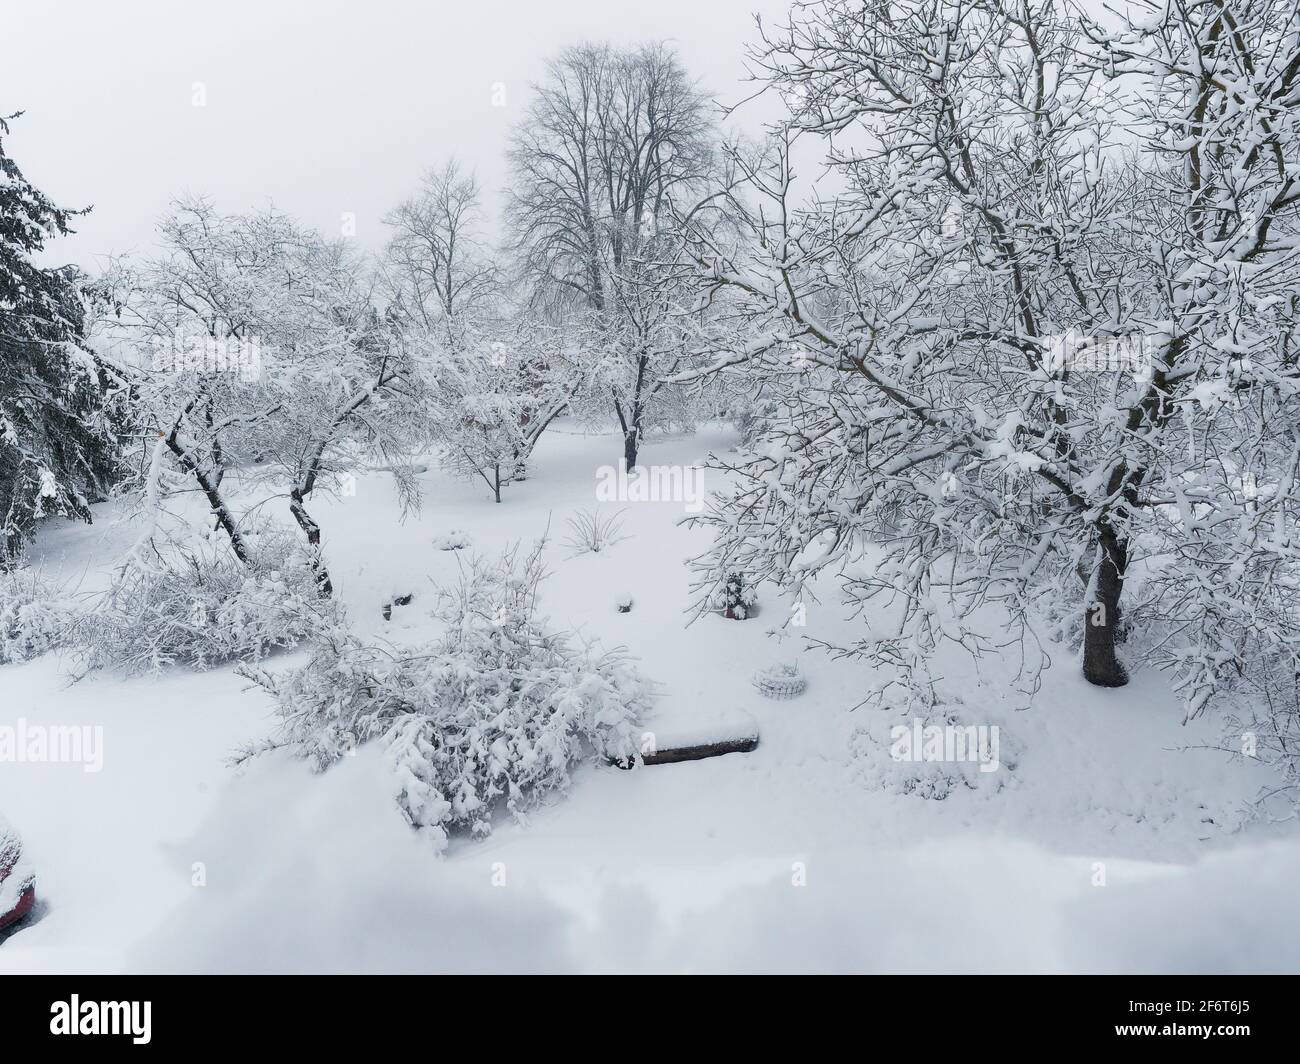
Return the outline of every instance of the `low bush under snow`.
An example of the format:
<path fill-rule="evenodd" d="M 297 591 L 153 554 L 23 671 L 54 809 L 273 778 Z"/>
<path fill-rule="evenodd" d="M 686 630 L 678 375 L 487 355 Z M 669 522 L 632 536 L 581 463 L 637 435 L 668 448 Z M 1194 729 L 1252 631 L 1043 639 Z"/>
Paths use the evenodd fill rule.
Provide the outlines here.
<path fill-rule="evenodd" d="M 292 646 L 332 620 L 335 606 L 319 596 L 308 554 L 285 533 L 263 537 L 253 565 L 244 565 L 227 553 L 178 551 L 153 565 L 131 564 L 123 569 L 104 601 L 82 618 L 77 633 L 78 649 L 90 669 L 116 669 L 129 673 L 155 672 L 174 663 L 201 669 L 234 660 L 259 660 L 276 648 Z"/>
<path fill-rule="evenodd" d="M 364 643 L 340 626 L 319 639 L 310 662 L 285 676 L 244 670 L 277 697 L 286 739 L 323 770 L 362 742 L 381 742 L 393 772 L 393 793 L 406 820 L 444 849 L 450 832 L 491 833 L 493 814 L 503 808 L 518 819 L 545 794 L 567 788 L 572 766 L 586 758 L 631 760 L 639 749 L 637 721 L 650 702 L 650 688 L 621 651 L 597 653 L 548 628 L 537 612 L 537 585 L 543 577 L 538 549 L 520 563 L 513 550 L 491 565 L 477 560 L 467 567 L 457 588 L 442 593 L 436 615 L 446 626 L 442 636 L 429 648 L 411 652 Z"/>
<path fill-rule="evenodd" d="M 78 612 L 76 604 L 28 568 L 0 573 L 0 664 L 25 661 L 60 647 L 67 641 L 70 629 Z"/>

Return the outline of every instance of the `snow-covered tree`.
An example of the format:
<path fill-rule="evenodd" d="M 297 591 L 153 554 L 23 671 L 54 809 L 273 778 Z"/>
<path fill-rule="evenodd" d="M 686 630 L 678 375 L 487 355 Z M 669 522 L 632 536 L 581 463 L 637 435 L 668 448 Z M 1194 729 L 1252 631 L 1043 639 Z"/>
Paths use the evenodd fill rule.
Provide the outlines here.
<path fill-rule="evenodd" d="M 105 410 L 105 380 L 101 367 L 84 347 L 85 308 L 75 269 L 38 267 L 31 256 L 43 250 L 48 239 L 68 232 L 71 219 L 80 212 L 61 209 L 27 181 L 4 147 L 8 120 L 0 118 L 0 569 L 14 564 L 41 518 L 58 515 L 90 522 L 90 503 L 104 497 L 118 475 L 116 440 Z"/>
<path fill-rule="evenodd" d="M 245 535 L 245 516 L 234 506 L 224 478 L 232 472 L 244 488 L 255 482 L 273 485 L 287 496 L 289 511 L 311 546 L 321 594 L 330 594 L 331 582 L 321 554 L 321 529 L 305 504 L 314 491 L 337 492 L 373 454 L 383 455 L 400 477 L 403 464 L 396 460 L 423 431 L 420 379 L 400 340 L 376 310 L 364 265 L 340 244 L 331 244 L 276 211 L 225 217 L 204 201 L 181 202 L 162 225 L 163 255 L 140 266 L 124 265 L 112 280 L 117 305 L 104 330 L 122 362 L 135 357 L 131 402 L 146 451 L 139 463 L 142 492 L 156 504 L 180 481 L 196 483 L 239 561 L 250 565 L 254 559 Z M 407 476 L 400 484 L 411 494 L 415 483 Z"/>
<path fill-rule="evenodd" d="M 292 353 L 272 366 L 273 385 L 280 396 L 281 415 L 262 423 L 261 452 L 273 470 L 287 474 L 289 509 L 313 550 L 320 592 L 328 596 L 333 588 L 321 552 L 321 528 L 304 504 L 315 491 L 333 494 L 347 490 L 359 471 L 378 458 L 393 477 L 405 507 L 418 504 L 419 493 L 409 456 L 427 438 L 430 404 L 429 383 L 415 350 L 394 326 L 380 317 L 362 264 L 340 244 L 315 244 L 310 263 L 320 318 L 310 320 L 296 338 Z"/>
<path fill-rule="evenodd" d="M 642 441 L 652 429 L 693 427 L 699 412 L 707 410 L 705 388 L 686 389 L 674 383 L 676 375 L 702 362 L 698 352 L 706 348 L 712 325 L 709 308 L 700 301 L 695 287 L 685 281 L 679 235 L 670 229 L 643 233 L 637 254 L 625 262 L 609 296 L 613 311 L 596 317 L 593 346 L 599 356 L 594 364 L 584 406 L 605 412 L 611 400 L 615 417 L 624 441 L 624 464 L 629 468 L 636 466 Z"/>
<path fill-rule="evenodd" d="M 415 327 L 438 337 L 444 342 L 455 346 L 465 332 L 502 313 L 500 274 L 483 234 L 481 192 L 477 179 L 453 160 L 423 175 L 419 190 L 384 217 L 392 232 L 382 263 L 382 290 L 389 303 L 389 313 L 405 327 Z"/>
<path fill-rule="evenodd" d="M 526 476 L 528 459 L 542 434 L 569 406 L 591 373 L 574 359 L 572 345 L 564 345 L 565 330 L 520 309 L 510 296 L 482 232 L 481 192 L 476 179 L 453 160 L 423 176 L 420 190 L 384 218 L 393 233 L 380 266 L 380 294 L 388 301 L 383 317 L 418 363 L 429 392 L 427 438 L 439 451 L 444 466 L 458 476 L 484 482 L 499 503 L 503 487 Z"/>
<path fill-rule="evenodd" d="M 433 414 L 433 434 L 444 465 L 457 476 L 483 481 L 499 504 L 503 487 L 526 476 L 528 460 L 545 430 L 565 411 L 584 385 L 586 361 L 574 352 L 573 338 L 566 331 L 522 319 L 506 329 L 463 334 L 458 344 L 448 346 L 431 337 L 424 346 Z"/>
<path fill-rule="evenodd" d="M 1171 671 L 1191 714 L 1243 684 L 1293 707 L 1267 718 L 1294 745 L 1296 676 L 1300 676 L 1295 521 L 1297 218 L 1300 201 L 1300 15 L 1292 2 L 1236 0 L 1200 5 L 1149 4 L 1142 21 L 1106 30 L 1045 0 L 831 0 L 794 9 L 788 27 L 769 33 L 752 57 L 770 89 L 785 98 L 791 113 L 760 162 L 736 156 L 745 181 L 722 198 L 747 238 L 729 241 L 696 215 L 692 246 L 706 290 L 728 290 L 747 319 L 746 340 L 718 353 L 716 373 L 745 367 L 772 397 L 749 459 L 736 464 L 737 489 L 710 519 L 719 533 L 712 579 L 732 570 L 802 590 L 817 573 L 838 572 L 847 598 L 884 616 L 844 651 L 898 667 L 913 689 L 928 690 L 926 667 L 943 642 L 978 653 L 1018 646 L 1030 691 L 1053 636 L 1079 646 L 1084 677 L 1106 687 L 1128 680 L 1118 653 Z M 803 199 L 794 160 L 819 142 L 836 192 Z"/>
<path fill-rule="evenodd" d="M 253 469 L 259 455 L 258 428 L 282 411 L 282 401 L 266 371 L 267 356 L 292 348 L 298 324 L 290 294 L 303 273 L 294 269 L 304 250 L 303 235 L 285 215 L 271 211 L 244 217 L 223 217 L 205 200 L 180 201 L 160 225 L 161 254 L 142 263 L 118 262 L 104 280 L 109 306 L 97 329 L 101 350 L 116 360 L 130 380 L 130 410 L 141 448 L 135 459 L 138 487 L 152 509 L 194 484 L 202 492 L 214 522 L 242 564 L 252 563 L 241 516 L 230 500 L 224 482 L 229 471 Z"/>
<path fill-rule="evenodd" d="M 659 43 L 621 50 L 606 45 L 584 44 L 566 49 L 548 65 L 547 76 L 514 134 L 510 155 L 513 179 L 506 210 L 523 274 L 531 286 L 533 305 L 547 308 L 554 316 L 583 315 L 604 333 L 598 352 L 604 362 L 602 403 L 611 403 L 623 433 L 626 464 L 633 466 L 655 399 L 663 394 L 662 380 L 680 367 L 682 353 L 670 289 L 653 266 L 672 242 L 660 238 L 674 197 L 684 197 L 708 175 L 715 157 L 707 102 L 670 47 Z"/>

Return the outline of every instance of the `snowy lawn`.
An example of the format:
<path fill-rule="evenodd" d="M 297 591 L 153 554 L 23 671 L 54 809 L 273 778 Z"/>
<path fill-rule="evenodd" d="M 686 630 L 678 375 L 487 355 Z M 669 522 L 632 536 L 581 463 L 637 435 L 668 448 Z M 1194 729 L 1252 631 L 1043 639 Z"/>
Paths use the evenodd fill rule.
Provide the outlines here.
<path fill-rule="evenodd" d="M 526 482 L 509 486 L 499 506 L 481 486 L 423 473 L 424 507 L 399 525 L 393 488 L 382 473 L 358 479 L 355 495 L 316 504 L 332 578 L 359 632 L 412 644 L 431 634 L 434 586 L 451 581 L 468 553 L 492 557 L 513 540 L 528 545 L 550 527 L 542 612 L 582 637 L 628 648 L 661 691 L 647 728 L 658 744 L 759 731 L 754 753 L 624 771 L 602 765 L 580 768 L 570 791 L 517 824 L 503 820 L 486 842 L 458 838 L 440 859 L 400 820 L 380 757 L 367 746 L 320 777 L 282 750 L 234 770 L 227 761 L 242 744 L 271 735 L 273 701 L 228 668 L 129 680 L 98 674 L 72 684 L 65 664 L 51 657 L 0 668 L 0 722 L 103 726 L 103 767 L 19 763 L 0 766 L 0 809 L 23 834 L 45 915 L 0 945 L 0 971 L 815 970 L 878 971 L 1300 970 L 1300 918 L 1293 898 L 1300 848 L 1291 826 L 1240 828 L 1243 807 L 1266 781 L 1258 770 L 1200 748 L 1217 738 L 1213 720 L 1181 725 L 1182 711 L 1153 675 L 1115 692 L 1086 685 L 1063 647 L 1032 709 L 1019 711 L 997 678 L 954 658 L 948 673 L 975 719 L 1001 727 L 1000 784 L 929 800 L 880 785 L 890 770 L 887 749 L 854 739 L 873 709 L 852 710 L 868 682 L 862 667 L 799 650 L 802 635 L 828 638 L 850 631 L 828 584 L 801 629 L 775 640 L 792 604 L 761 588 L 758 615 L 739 622 L 710 613 L 691 625 L 688 558 L 707 547 L 707 533 L 681 527 L 682 503 L 625 503 L 623 541 L 598 554 L 570 555 L 565 521 L 596 504 L 595 469 L 618 458 L 620 440 L 560 427 L 543 438 Z M 32 557 L 48 577 L 100 588 L 140 529 L 101 506 L 94 526 L 49 525 Z M 696 463 L 733 445 L 730 430 L 710 429 L 691 437 L 651 440 L 642 461 L 658 464 Z M 798 659 L 808 690 L 790 701 L 763 699 L 750 683 L 756 669 Z M 438 550 L 434 541 L 456 531 L 469 540 L 464 550 Z M 384 619 L 383 605 L 407 593 L 413 600 Z M 274 670 L 302 660 L 298 650 L 270 661 Z"/>

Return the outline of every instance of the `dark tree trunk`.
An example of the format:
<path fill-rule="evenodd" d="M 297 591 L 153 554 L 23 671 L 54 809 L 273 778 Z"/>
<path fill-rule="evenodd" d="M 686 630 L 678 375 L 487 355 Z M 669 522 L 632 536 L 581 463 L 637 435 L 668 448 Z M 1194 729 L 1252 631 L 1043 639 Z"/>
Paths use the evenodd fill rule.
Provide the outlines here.
<path fill-rule="evenodd" d="M 631 401 L 626 410 L 615 393 L 614 398 L 614 407 L 624 438 L 624 457 L 626 468 L 630 470 L 636 466 L 641 438 L 647 400 L 645 393 L 645 378 L 649 361 L 648 356 L 642 355 L 638 358 L 638 371 Z"/>
<path fill-rule="evenodd" d="M 321 532 L 319 526 L 306 510 L 303 502 L 304 493 L 296 487 L 291 493 L 290 509 L 295 519 L 306 535 L 312 554 L 312 566 L 318 595 L 322 598 L 332 598 L 333 588 L 331 578 L 324 563 L 321 548 Z"/>
<path fill-rule="evenodd" d="M 1106 687 L 1120 687 L 1128 684 L 1128 675 L 1116 652 L 1117 634 L 1120 623 L 1120 605 L 1127 560 L 1127 544 L 1108 525 L 1101 529 L 1100 542 L 1102 555 L 1091 599 L 1086 606 L 1084 632 L 1083 671 L 1085 679 L 1094 685 Z"/>
<path fill-rule="evenodd" d="M 208 502 L 211 511 L 218 525 L 226 532 L 236 556 L 243 565 L 250 565 L 251 557 L 233 516 L 227 506 L 219 490 L 220 478 L 211 475 L 203 469 L 185 447 L 181 445 L 176 429 L 165 440 L 166 445 L 176 457 L 182 469 L 194 476 Z"/>
<path fill-rule="evenodd" d="M 306 510 L 304 500 L 313 492 L 326 449 L 344 424 L 381 389 L 394 378 L 387 375 L 387 360 L 385 358 L 373 388 L 362 390 L 355 394 L 333 418 L 326 432 L 319 436 L 299 464 L 296 484 L 290 493 L 290 509 L 295 519 L 306 535 L 312 551 L 312 566 L 318 594 L 323 598 L 332 598 L 333 588 L 332 581 L 323 560 L 320 527 Z"/>
<path fill-rule="evenodd" d="M 1115 653 L 1121 626 L 1120 605 L 1127 564 L 1127 542 L 1106 516 L 1097 524 L 1102 555 L 1092 600 L 1086 605 L 1083 672 L 1088 682 L 1105 687 L 1119 687 L 1127 684 L 1129 676 Z M 1140 402 L 1131 408 L 1125 421 L 1125 431 L 1132 438 L 1161 431 L 1179 407 L 1169 401 L 1170 389 L 1168 374 L 1185 348 L 1187 336 L 1173 338 L 1166 346 L 1163 356 L 1155 362 L 1154 373 Z M 1106 486 L 1106 497 L 1122 499 L 1126 508 L 1137 507 L 1140 486 L 1145 482 L 1148 470 L 1141 466 L 1132 468 L 1123 459 L 1114 465 Z"/>

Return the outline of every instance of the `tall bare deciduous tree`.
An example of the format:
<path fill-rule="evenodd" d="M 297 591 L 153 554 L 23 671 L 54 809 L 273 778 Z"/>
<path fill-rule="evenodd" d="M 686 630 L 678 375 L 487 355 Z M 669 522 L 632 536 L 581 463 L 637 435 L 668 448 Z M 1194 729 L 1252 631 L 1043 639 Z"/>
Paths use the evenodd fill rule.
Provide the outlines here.
<path fill-rule="evenodd" d="M 508 199 L 508 221 L 534 300 L 553 312 L 591 314 L 606 324 L 607 348 L 618 348 L 619 372 L 605 374 L 615 414 L 624 433 L 626 463 L 634 466 L 652 398 L 660 386 L 662 346 L 646 339 L 645 310 L 656 301 L 645 296 L 644 269 L 652 246 L 661 238 L 670 202 L 687 196 L 709 173 L 714 154 L 709 104 L 668 45 L 650 44 L 626 50 L 590 43 L 568 48 L 548 65 L 547 76 L 514 135 L 510 155 L 513 180 Z"/>
<path fill-rule="evenodd" d="M 498 270 L 482 231 L 481 189 L 475 175 L 465 172 L 458 162 L 451 160 L 424 174 L 418 191 L 385 216 L 385 222 L 393 231 L 384 259 L 383 281 L 392 309 L 406 324 L 412 324 L 453 343 L 475 320 L 494 311 L 493 300 L 500 295 Z"/>

